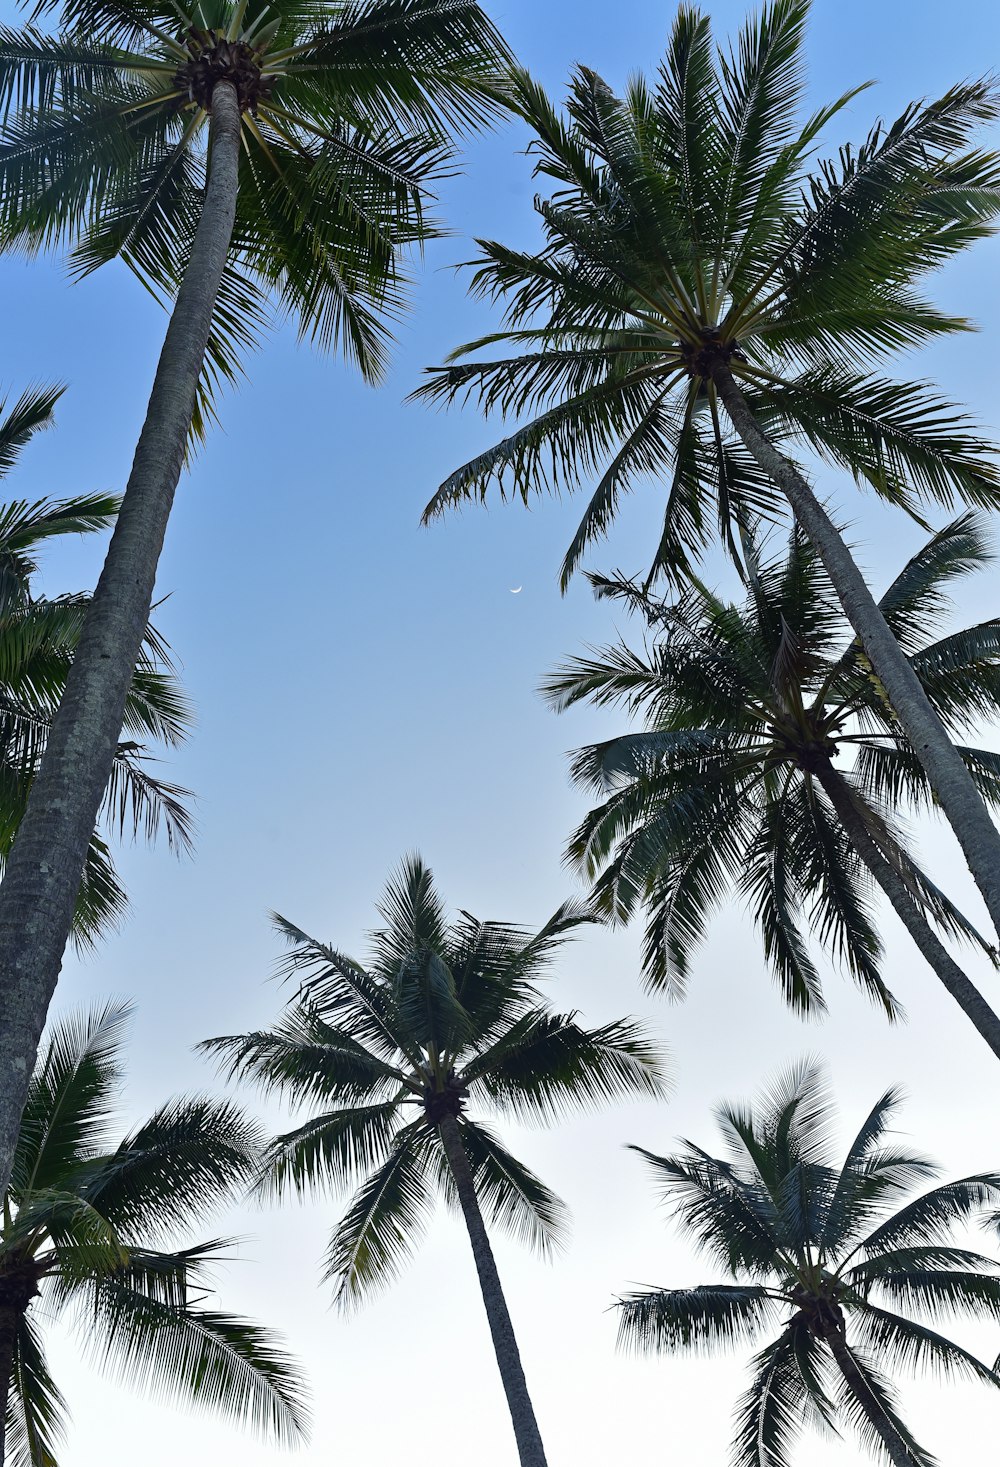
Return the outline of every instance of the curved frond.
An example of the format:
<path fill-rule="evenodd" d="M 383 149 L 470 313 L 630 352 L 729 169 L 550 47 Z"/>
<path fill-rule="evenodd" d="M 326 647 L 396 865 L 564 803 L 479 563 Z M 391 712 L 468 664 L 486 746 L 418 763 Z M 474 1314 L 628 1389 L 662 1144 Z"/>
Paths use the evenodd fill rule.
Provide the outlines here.
<path fill-rule="evenodd" d="M 469 1162 L 478 1201 L 488 1221 L 545 1256 L 564 1245 L 568 1229 L 568 1211 L 560 1199 L 533 1173 L 507 1150 L 490 1130 L 479 1123 L 463 1118 L 460 1124 L 462 1143 Z"/>
<path fill-rule="evenodd" d="M 326 1254 L 324 1277 L 337 1283 L 337 1302 L 347 1308 L 358 1305 L 367 1294 L 387 1286 L 417 1245 L 433 1201 L 428 1175 L 427 1132 L 422 1120 L 397 1132 L 389 1158 L 364 1181 L 334 1232 Z"/>
<path fill-rule="evenodd" d="M 763 1286 L 716 1285 L 682 1289 L 635 1291 L 619 1299 L 619 1346 L 642 1353 L 662 1353 L 680 1349 L 712 1351 L 754 1341 L 765 1326 L 774 1322 L 777 1316 L 776 1304 Z"/>
<path fill-rule="evenodd" d="M 484 1094 L 495 1107 L 521 1118 L 551 1123 L 570 1108 L 590 1108 L 612 1099 L 661 1097 L 667 1089 L 661 1054 L 637 1021 L 625 1019 L 589 1031 L 577 1024 L 575 1013 L 563 1015 L 537 1009 L 524 1015 L 493 1045 L 464 1066 L 461 1077 L 474 1094 Z"/>
<path fill-rule="evenodd" d="M 29 1087 L 12 1170 L 11 1195 L 21 1206 L 35 1193 L 58 1184 L 69 1169 L 81 1163 L 104 1146 L 119 1098 L 122 1038 L 132 1012 L 129 1005 L 110 1002 L 101 1007 L 61 1017 L 53 1025 L 41 1049 Z"/>
<path fill-rule="evenodd" d="M 231 1102 L 194 1098 L 175 1100 L 157 1110 L 114 1149 L 85 1168 L 79 1183 L 84 1198 L 110 1220 L 124 1240 L 148 1242 L 199 1221 L 209 1210 L 235 1197 L 258 1171 L 263 1145 L 262 1129 Z"/>
<path fill-rule="evenodd" d="M 298 1367 L 270 1332 L 249 1321 L 219 1311 L 150 1295 L 126 1270 L 96 1284 L 90 1305 L 102 1336 L 92 1335 L 94 1353 L 129 1385 L 157 1396 L 177 1399 L 188 1405 L 220 1411 L 262 1435 L 289 1445 L 306 1435 L 308 1420 L 304 1388 Z"/>
<path fill-rule="evenodd" d="M 5 1461 L 12 1467 L 56 1467 L 56 1448 L 65 1434 L 67 1419 L 66 1402 L 50 1374 L 39 1333 L 28 1315 L 22 1315 L 14 1344 L 14 1357 L 7 1408 L 5 1443 Z"/>
<path fill-rule="evenodd" d="M 308 1191 L 331 1189 L 350 1184 L 361 1174 L 368 1173 L 384 1165 L 393 1144 L 401 1113 L 398 1101 L 392 1100 L 378 1104 L 354 1107 L 316 1116 L 294 1130 L 277 1136 L 267 1149 L 260 1185 L 262 1191 L 280 1196 L 290 1189 L 301 1195 Z"/>

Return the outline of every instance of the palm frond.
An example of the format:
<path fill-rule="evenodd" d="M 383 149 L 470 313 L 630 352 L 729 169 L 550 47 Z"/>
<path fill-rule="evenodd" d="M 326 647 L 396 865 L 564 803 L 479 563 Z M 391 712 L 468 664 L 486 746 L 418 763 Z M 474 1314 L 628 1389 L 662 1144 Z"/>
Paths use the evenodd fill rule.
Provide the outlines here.
<path fill-rule="evenodd" d="M 619 1346 L 642 1353 L 662 1353 L 680 1349 L 712 1351 L 754 1341 L 764 1326 L 773 1323 L 777 1313 L 774 1301 L 763 1286 L 716 1285 L 682 1289 L 635 1291 L 618 1299 L 619 1321 Z"/>
<path fill-rule="evenodd" d="M 297 1366 L 270 1332 L 246 1320 L 208 1308 L 173 1304 L 149 1295 L 127 1270 L 97 1283 L 90 1306 L 104 1338 L 89 1334 L 96 1355 L 132 1388 L 148 1391 L 155 1397 L 177 1399 L 197 1407 L 218 1410 L 279 1443 L 291 1444 L 305 1436 L 308 1422 L 303 1384 Z"/>
<path fill-rule="evenodd" d="M 462 1144 L 469 1163 L 478 1201 L 488 1221 L 544 1256 L 548 1256 L 565 1244 L 568 1229 L 568 1212 L 561 1200 L 533 1173 L 504 1147 L 493 1133 L 480 1123 L 463 1118 L 460 1123 Z"/>
<path fill-rule="evenodd" d="M 620 1020 L 590 1031 L 577 1024 L 575 1013 L 563 1015 L 537 1009 L 522 1016 L 503 1037 L 464 1067 L 461 1077 L 474 1094 L 482 1093 L 498 1108 L 521 1118 L 551 1123 L 571 1108 L 591 1108 L 614 1098 L 662 1097 L 667 1088 L 661 1055 L 637 1020 Z"/>
<path fill-rule="evenodd" d="M 263 1146 L 262 1129 L 232 1103 L 201 1098 L 175 1100 L 162 1107 L 124 1139 L 115 1149 L 86 1166 L 79 1182 L 83 1196 L 109 1220 L 127 1241 L 150 1240 L 176 1231 L 200 1219 L 209 1210 L 236 1195 L 257 1174 Z"/>
<path fill-rule="evenodd" d="M 427 1134 L 423 1121 L 416 1122 L 397 1132 L 390 1156 L 362 1184 L 333 1234 L 325 1259 L 325 1278 L 337 1281 L 337 1302 L 344 1307 L 355 1306 L 366 1295 L 389 1284 L 414 1249 L 422 1233 L 432 1201 L 428 1175 Z"/>
<path fill-rule="evenodd" d="M 888 1383 L 869 1360 L 857 1348 L 842 1346 L 853 1367 L 851 1375 L 841 1375 L 838 1403 L 868 1453 L 878 1459 L 889 1463 L 892 1459 L 884 1438 L 885 1432 L 895 1436 L 898 1451 L 900 1446 L 906 1451 L 914 1467 L 936 1467 L 936 1459 L 920 1446 L 900 1416 L 895 1395 Z"/>
<path fill-rule="evenodd" d="M 26 388 L 8 411 L 6 398 L 0 403 L 0 477 L 6 476 L 17 461 L 21 450 L 38 431 L 51 425 L 55 406 L 65 390 L 63 386 L 46 387 L 35 386 Z M 11 511 L 5 506 L 4 520 Z M 5 543 L 7 538 L 6 533 L 0 532 Z"/>
<path fill-rule="evenodd" d="M 21 1316 L 16 1334 L 6 1418 L 5 1459 L 13 1467 L 56 1467 L 56 1450 L 65 1433 L 67 1421 L 66 1402 L 50 1374 L 39 1333 L 27 1314 Z"/>
<path fill-rule="evenodd" d="M 801 1331 L 788 1326 L 775 1342 L 763 1348 L 752 1360 L 753 1375 L 750 1384 L 736 1405 L 732 1459 L 734 1467 L 791 1467 L 791 1454 L 802 1428 L 805 1414 L 806 1392 L 796 1356 Z"/>
<path fill-rule="evenodd" d="M 1000 1384 L 1000 1380 L 994 1372 L 968 1351 L 923 1325 L 865 1303 L 851 1309 L 851 1326 L 864 1348 L 871 1350 L 876 1356 L 889 1357 L 916 1371 L 930 1369 L 941 1378 L 957 1377 L 975 1380 L 996 1386 Z"/>
<path fill-rule="evenodd" d="M 378 1104 L 354 1107 L 316 1116 L 294 1130 L 277 1136 L 267 1149 L 260 1186 L 264 1192 L 280 1196 L 290 1189 L 301 1195 L 306 1192 L 349 1185 L 359 1177 L 384 1165 L 392 1148 L 401 1113 L 398 1101 L 392 1100 Z"/>
<path fill-rule="evenodd" d="M 123 1034 L 131 1015 L 130 1005 L 111 1002 L 94 1009 L 64 1016 L 55 1023 L 43 1045 L 29 1087 L 12 1169 L 11 1196 L 22 1206 L 36 1192 L 51 1186 L 72 1167 L 103 1147 L 119 1096 Z"/>

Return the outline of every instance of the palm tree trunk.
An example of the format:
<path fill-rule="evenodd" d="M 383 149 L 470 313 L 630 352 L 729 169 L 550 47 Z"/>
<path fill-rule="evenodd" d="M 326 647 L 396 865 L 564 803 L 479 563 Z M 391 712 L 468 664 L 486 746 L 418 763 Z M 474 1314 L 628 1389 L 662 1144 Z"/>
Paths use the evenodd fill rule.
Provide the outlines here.
<path fill-rule="evenodd" d="M 521 1467 L 546 1467 L 546 1458 L 525 1378 L 513 1329 L 493 1255 L 480 1210 L 473 1180 L 455 1116 L 445 1115 L 438 1122 L 442 1142 L 455 1182 L 469 1234 L 497 1360 L 511 1416 Z"/>
<path fill-rule="evenodd" d="M 887 857 L 870 832 L 856 804 L 850 787 L 831 764 L 820 761 L 815 774 L 836 812 L 842 826 L 859 856 L 903 923 L 917 947 L 949 993 L 960 1006 L 999 1060 L 1000 1058 L 1000 1019 L 952 957 L 924 917 L 899 871 Z"/>
<path fill-rule="evenodd" d="M 203 210 L 189 262 L 167 330 L 120 515 L 21 827 L 7 862 L 0 898 L 0 1192 L 6 1187 L 21 1114 L 43 1024 L 57 981 L 87 850 L 113 764 L 128 691 L 147 622 L 159 555 L 183 460 L 215 304 L 235 219 L 240 139 L 240 117 L 235 87 L 222 81 L 214 89 L 210 135 L 211 166 Z"/>
<path fill-rule="evenodd" d="M 842 1336 L 832 1335 L 826 1338 L 837 1365 L 864 1414 L 881 1440 L 894 1467 L 918 1467 L 917 1461 L 885 1412 L 878 1398 L 871 1390 L 867 1380 Z"/>
<path fill-rule="evenodd" d="M 712 377 L 734 428 L 751 455 L 785 495 L 826 570 L 847 617 L 860 640 L 903 728 L 959 841 L 971 871 L 988 908 L 996 932 L 1000 936 L 1000 836 L 973 781 L 910 664 L 885 621 L 843 539 L 801 472 L 774 447 L 756 420 L 729 369 L 722 364 Z"/>

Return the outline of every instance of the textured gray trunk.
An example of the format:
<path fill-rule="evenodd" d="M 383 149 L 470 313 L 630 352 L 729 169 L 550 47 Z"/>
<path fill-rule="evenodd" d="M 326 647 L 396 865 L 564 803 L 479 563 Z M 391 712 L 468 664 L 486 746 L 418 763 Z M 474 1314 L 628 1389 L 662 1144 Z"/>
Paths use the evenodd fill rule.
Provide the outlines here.
<path fill-rule="evenodd" d="M 828 574 L 849 621 L 858 636 L 904 730 L 959 841 L 996 931 L 1000 936 L 1000 836 L 973 781 L 904 653 L 890 630 L 839 532 L 800 471 L 774 447 L 761 428 L 727 367 L 716 369 L 714 381 L 734 428 L 757 463 L 783 492 Z"/>
<path fill-rule="evenodd" d="M 850 1386 L 863 1412 L 883 1443 L 887 1453 L 895 1467 L 917 1467 L 917 1461 L 881 1407 L 878 1398 L 873 1395 L 846 1342 L 840 1338 L 828 1338 L 828 1343 L 841 1374 Z"/>
<path fill-rule="evenodd" d="M 189 264 L 167 330 L 121 510 L 104 567 L 88 613 L 65 692 L 0 889 L 0 1192 L 5 1191 L 21 1114 L 41 1032 L 58 977 L 89 842 L 110 775 L 128 691 L 148 618 L 157 564 L 185 450 L 216 297 L 231 238 L 236 206 L 239 148 L 239 114 L 235 89 L 227 82 L 215 86 L 211 124 L 211 169 L 204 206 Z"/>
<path fill-rule="evenodd" d="M 816 771 L 816 776 L 833 805 L 842 826 L 855 849 L 876 882 L 885 894 L 919 950 L 949 993 L 960 1006 L 996 1056 L 1000 1060 L 1000 1019 L 952 957 L 924 917 L 901 875 L 871 835 L 855 803 L 851 790 L 831 764 L 820 764 Z"/>
<path fill-rule="evenodd" d="M 456 1118 L 446 1115 L 438 1123 L 443 1145 L 455 1182 L 469 1234 L 497 1360 L 511 1416 L 521 1467 L 546 1467 L 545 1454 L 526 1383 L 517 1345 L 492 1251 L 483 1221 L 471 1172 Z"/>

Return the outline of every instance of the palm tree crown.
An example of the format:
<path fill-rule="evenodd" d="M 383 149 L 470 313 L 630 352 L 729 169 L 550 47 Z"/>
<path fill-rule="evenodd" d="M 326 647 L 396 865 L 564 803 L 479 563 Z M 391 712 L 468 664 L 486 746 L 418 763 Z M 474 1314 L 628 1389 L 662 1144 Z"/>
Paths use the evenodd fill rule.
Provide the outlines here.
<path fill-rule="evenodd" d="M 919 278 L 986 233 L 1000 205 L 1000 170 L 993 154 L 967 150 L 972 131 L 997 113 L 997 96 L 987 83 L 962 84 L 931 104 L 914 106 L 817 169 L 812 161 L 819 136 L 860 88 L 802 121 L 803 43 L 809 0 L 774 0 L 746 24 L 731 52 L 714 55 L 709 20 L 688 4 L 680 7 L 669 48 L 655 78 L 634 78 L 621 98 L 590 68 L 576 69 L 564 119 L 527 76 L 520 78 L 520 110 L 535 134 L 536 172 L 556 185 L 551 197 L 535 201 L 546 241 L 536 254 L 483 240 L 472 289 L 505 305 L 505 329 L 461 348 L 416 394 L 437 402 L 475 397 L 485 409 L 531 420 L 450 476 L 427 507 L 426 518 L 497 485 L 522 496 L 599 478 L 562 566 L 564 585 L 590 543 L 605 534 L 626 491 L 642 480 L 668 481 L 662 532 L 649 577 L 683 575 L 718 523 L 736 556 L 735 529 L 775 510 L 775 487 L 727 415 L 730 382 L 771 442 L 813 450 L 889 500 L 913 508 L 923 499 L 996 505 L 998 480 L 982 437 L 926 385 L 887 380 L 876 371 L 887 357 L 969 324 L 938 311 L 918 290 Z M 501 341 L 518 353 L 500 360 L 454 360 Z"/>
<path fill-rule="evenodd" d="M 626 919 L 643 903 L 648 911 L 643 970 L 649 984 L 681 993 L 709 914 L 733 888 L 745 898 L 764 939 L 765 950 L 788 1002 L 803 1012 L 824 1007 L 820 981 L 802 932 L 801 919 L 893 1015 L 897 1006 L 880 973 L 881 942 L 870 905 L 872 876 L 830 796 L 846 795 L 876 848 L 902 878 L 913 903 L 951 934 L 987 944 L 915 862 L 898 818 L 901 807 L 933 811 L 932 790 L 857 639 L 850 638 L 831 586 L 810 545 L 796 532 L 783 559 L 755 567 L 744 605 L 734 605 L 698 584 L 671 607 L 653 602 L 625 580 L 593 578 L 598 590 L 644 609 L 654 635 L 645 655 L 621 643 L 567 663 L 544 683 L 548 700 L 561 709 L 582 701 L 620 705 L 643 715 L 645 728 L 579 750 L 572 765 L 575 780 L 603 798 L 578 827 L 568 848 L 575 863 L 595 884 L 596 905 L 609 916 Z M 897 576 L 878 604 L 953 738 L 1000 710 L 1000 619 L 942 635 L 949 583 L 992 560 L 983 525 L 968 511 L 931 538 Z M 1000 803 L 1000 756 L 990 750 L 958 746 L 985 799 Z"/>
<path fill-rule="evenodd" d="M 230 1071 L 319 1108 L 319 1114 L 273 1143 L 263 1183 L 278 1192 L 360 1182 L 326 1252 L 326 1277 L 337 1281 L 337 1300 L 347 1305 L 390 1280 L 417 1240 L 437 1191 L 461 1210 L 468 1232 L 521 1467 L 546 1467 L 546 1455 L 483 1216 L 546 1252 L 557 1241 L 563 1220 L 562 1203 L 469 1109 L 551 1121 L 566 1109 L 627 1095 L 656 1096 L 664 1089 L 659 1057 L 637 1023 L 625 1020 L 587 1031 L 572 1013 L 555 1013 L 544 1004 L 536 984 L 562 943 L 588 915 L 567 903 L 534 935 L 506 924 L 480 921 L 465 912 L 449 923 L 428 867 L 413 855 L 389 882 L 378 910 L 386 925 L 373 934 L 371 960 L 367 968 L 277 918 L 278 927 L 293 945 L 281 971 L 301 982 L 297 999 L 270 1031 L 210 1040 L 203 1047 L 222 1055 Z"/>
<path fill-rule="evenodd" d="M 62 696 L 91 596 L 85 593 L 40 598 L 33 590 L 40 552 L 54 537 L 102 530 L 113 525 L 120 502 L 112 496 L 89 495 L 65 500 L 7 501 L 0 505 L 0 870 L 16 836 L 56 709 Z M 119 742 L 103 810 L 105 822 L 122 834 L 128 825 L 152 838 L 163 824 L 171 847 L 186 851 L 191 843 L 191 825 L 186 790 L 157 777 L 151 767 L 149 740 L 173 747 L 185 737 L 192 716 L 172 670 L 167 645 L 150 625 L 127 699 L 123 737 Z M 104 836 L 98 830 L 92 837 L 76 910 L 74 937 L 78 943 L 89 944 L 124 912 L 127 900 Z M 0 479 L 7 474 L 34 433 L 50 424 L 58 390 L 30 389 L 7 412 L 0 402 Z"/>
<path fill-rule="evenodd" d="M 778 1335 L 752 1358 L 752 1382 L 735 1410 L 734 1467 L 786 1467 L 803 1424 L 850 1425 L 867 1449 L 901 1467 L 933 1467 L 934 1459 L 917 1443 L 903 1421 L 882 1367 L 930 1368 L 1000 1386 L 1000 1378 L 977 1358 L 930 1326 L 954 1314 L 1000 1319 L 1000 1264 L 953 1242 L 952 1231 L 1000 1196 L 1000 1175 L 991 1172 L 941 1184 L 907 1201 L 911 1188 L 937 1175 L 937 1166 L 888 1139 L 888 1128 L 900 1097 L 891 1089 L 877 1102 L 838 1166 L 830 1153 L 831 1109 L 815 1065 L 804 1065 L 781 1079 L 755 1106 L 725 1105 L 716 1112 L 729 1149 L 721 1159 L 688 1142 L 679 1154 L 663 1157 L 641 1150 L 684 1231 L 736 1282 L 687 1288 L 637 1291 L 619 1300 L 621 1342 L 644 1351 L 709 1350 L 756 1342 L 764 1331 Z"/>
<path fill-rule="evenodd" d="M 456 1121 L 479 1201 L 490 1220 L 545 1251 L 558 1239 L 563 1210 L 558 1200 L 472 1112 L 479 1110 L 552 1123 L 566 1108 L 592 1105 L 617 1096 L 661 1095 L 664 1081 L 655 1048 L 631 1019 L 585 1030 L 572 1013 L 555 1013 L 541 999 L 536 984 L 563 943 L 588 915 L 568 903 L 536 933 L 462 913 L 450 924 L 427 867 L 412 856 L 389 883 L 378 910 L 386 925 L 373 935 L 371 961 L 365 967 L 278 917 L 275 922 L 293 947 L 278 971 L 302 984 L 295 1001 L 272 1030 L 206 1041 L 205 1048 L 224 1057 L 230 1071 L 319 1109 L 313 1119 L 273 1143 L 266 1184 L 280 1192 L 362 1180 L 333 1236 L 326 1260 L 326 1277 L 336 1281 L 340 1302 L 351 1303 L 390 1280 L 418 1237 L 436 1189 L 456 1200 L 439 1133 L 445 1117 Z"/>
<path fill-rule="evenodd" d="M 32 1079 L 4 1208 L 0 1253 L 0 1385 L 6 1401 L 6 1461 L 21 1467 L 52 1467 L 65 1416 L 65 1401 L 46 1364 L 41 1323 L 54 1312 L 71 1315 L 85 1349 L 135 1387 L 148 1387 L 203 1407 L 209 1406 L 285 1441 L 300 1437 L 306 1421 L 301 1383 L 290 1359 L 257 1324 L 220 1311 L 210 1303 L 212 1266 L 223 1257 L 232 1240 L 218 1239 L 180 1245 L 181 1236 L 203 1225 L 208 1211 L 239 1194 L 259 1167 L 261 1133 L 232 1104 L 194 1098 L 169 1102 L 115 1146 L 111 1139 L 121 1075 L 122 1032 L 128 1009 L 113 1004 L 54 1024 Z"/>
<path fill-rule="evenodd" d="M 205 194 L 206 146 L 213 87 L 231 81 L 240 111 L 239 191 L 232 246 L 215 316 L 212 358 L 215 371 L 231 377 L 239 347 L 253 341 L 272 297 L 324 349 L 340 345 L 371 381 L 383 374 L 391 325 L 403 305 L 401 251 L 435 231 L 423 211 L 424 188 L 449 156 L 448 133 L 473 130 L 501 111 L 507 51 L 475 0 L 200 0 L 190 5 L 161 0 L 52 0 L 36 10 L 59 12 L 59 34 L 0 28 L 0 105 L 9 116 L 0 145 L 0 245 L 73 245 L 72 266 L 81 275 L 119 256 L 159 295 L 172 294 L 189 257 Z"/>

